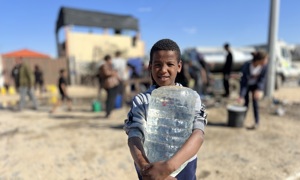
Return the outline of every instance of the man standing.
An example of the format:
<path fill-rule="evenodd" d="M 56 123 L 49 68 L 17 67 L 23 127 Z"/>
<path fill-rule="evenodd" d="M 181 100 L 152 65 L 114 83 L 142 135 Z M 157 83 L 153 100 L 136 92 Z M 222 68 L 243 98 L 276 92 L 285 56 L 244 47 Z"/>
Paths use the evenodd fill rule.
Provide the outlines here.
<path fill-rule="evenodd" d="M 230 92 L 229 91 L 229 80 L 232 67 L 233 59 L 233 58 L 230 48 L 230 46 L 227 42 L 224 46 L 224 48 L 226 51 L 227 52 L 225 64 L 223 68 L 223 83 L 225 91 L 225 94 L 224 92 L 223 97 L 229 97 Z"/>
<path fill-rule="evenodd" d="M 34 92 L 34 75 L 32 71 L 29 66 L 26 65 L 23 61 L 22 57 L 20 57 L 16 59 L 16 67 L 18 67 L 18 73 L 16 77 L 17 78 L 18 86 L 18 91 L 20 95 L 19 108 L 18 110 L 21 111 L 23 108 L 25 104 L 26 99 L 26 95 L 28 95 L 30 99 L 33 103 L 34 107 L 33 107 L 36 111 L 38 107 L 38 106 L 36 98 Z"/>
<path fill-rule="evenodd" d="M 15 61 L 16 64 L 13 68 L 11 72 L 11 77 L 12 77 L 14 81 L 14 85 L 17 92 L 19 91 L 19 74 L 20 64 L 18 63 L 19 61 L 17 58 Z"/>

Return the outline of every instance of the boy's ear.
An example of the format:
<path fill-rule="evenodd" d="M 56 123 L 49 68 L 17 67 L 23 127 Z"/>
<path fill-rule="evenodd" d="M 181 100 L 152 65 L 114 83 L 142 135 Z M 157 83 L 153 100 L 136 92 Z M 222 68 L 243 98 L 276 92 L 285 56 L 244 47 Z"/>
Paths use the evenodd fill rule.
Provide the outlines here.
<path fill-rule="evenodd" d="M 182 60 L 180 60 L 178 64 L 178 68 L 177 72 L 180 73 L 182 68 Z"/>
<path fill-rule="evenodd" d="M 148 71 L 152 72 L 151 71 L 152 64 L 149 63 L 148 67 Z"/>

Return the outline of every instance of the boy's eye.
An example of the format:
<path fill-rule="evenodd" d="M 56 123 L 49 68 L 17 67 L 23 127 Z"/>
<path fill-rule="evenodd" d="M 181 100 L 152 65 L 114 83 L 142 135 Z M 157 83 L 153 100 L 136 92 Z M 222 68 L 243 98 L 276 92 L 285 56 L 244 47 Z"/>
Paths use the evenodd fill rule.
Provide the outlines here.
<path fill-rule="evenodd" d="M 161 64 L 154 64 L 154 67 L 161 67 Z"/>

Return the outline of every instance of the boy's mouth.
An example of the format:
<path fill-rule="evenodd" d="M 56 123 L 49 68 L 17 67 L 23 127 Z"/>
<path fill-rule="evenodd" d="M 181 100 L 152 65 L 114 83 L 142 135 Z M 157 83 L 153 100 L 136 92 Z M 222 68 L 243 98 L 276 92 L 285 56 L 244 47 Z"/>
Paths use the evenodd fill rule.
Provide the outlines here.
<path fill-rule="evenodd" d="M 169 79 L 169 76 L 159 76 L 158 78 L 163 81 L 165 81 Z"/>

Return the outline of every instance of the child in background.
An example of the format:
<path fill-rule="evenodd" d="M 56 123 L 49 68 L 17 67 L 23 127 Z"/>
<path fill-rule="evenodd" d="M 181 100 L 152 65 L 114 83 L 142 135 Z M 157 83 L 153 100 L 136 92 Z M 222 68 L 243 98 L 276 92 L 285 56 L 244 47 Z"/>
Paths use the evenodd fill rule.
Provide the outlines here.
<path fill-rule="evenodd" d="M 152 91 L 157 88 L 163 86 L 182 86 L 181 84 L 174 82 L 177 75 L 181 70 L 182 66 L 180 49 L 176 43 L 169 39 L 162 39 L 155 43 L 151 49 L 150 56 L 149 69 L 153 83 L 153 84 L 146 92 L 138 94 L 133 98 L 132 107 L 128 114 L 128 118 L 125 122 L 124 128 L 128 136 L 128 145 L 135 164 L 139 179 L 169 179 L 188 180 L 192 180 L 196 179 L 197 156 L 196 156 L 204 140 L 204 130 L 206 123 L 206 115 L 204 106 L 201 104 L 200 95 L 195 105 L 202 108 L 196 110 L 196 112 L 193 124 L 193 131 L 191 135 L 178 152 L 173 155 L 169 160 L 165 161 L 150 163 L 146 156 L 143 145 L 145 139 L 144 134 L 147 118 L 147 114 Z M 169 175 L 186 162 L 188 162 L 187 166 L 174 178 Z"/>
<path fill-rule="evenodd" d="M 260 51 L 259 51 L 252 53 L 253 57 L 252 61 L 249 61 L 245 63 L 242 67 L 241 71 L 242 73 L 242 77 L 240 83 L 240 98 L 238 99 L 239 103 L 243 104 L 244 102 L 244 106 L 248 107 L 249 101 L 249 93 L 251 92 L 252 94 L 253 108 L 255 120 L 255 123 L 251 129 L 255 129 L 258 128 L 259 124 L 259 108 L 258 101 L 262 98 L 265 85 L 266 78 L 267 72 L 267 68 L 268 56 L 266 52 Z"/>
<path fill-rule="evenodd" d="M 68 106 L 68 110 L 71 111 L 72 101 L 70 97 L 68 96 L 67 89 L 67 83 L 65 71 L 66 70 L 62 69 L 60 71 L 60 76 L 58 82 L 58 88 L 60 93 L 61 99 L 61 101 L 59 99 L 58 101 L 53 107 L 53 108 L 50 112 L 50 113 L 54 113 L 57 107 L 60 106 L 61 102 L 64 102 L 66 101 Z"/>

